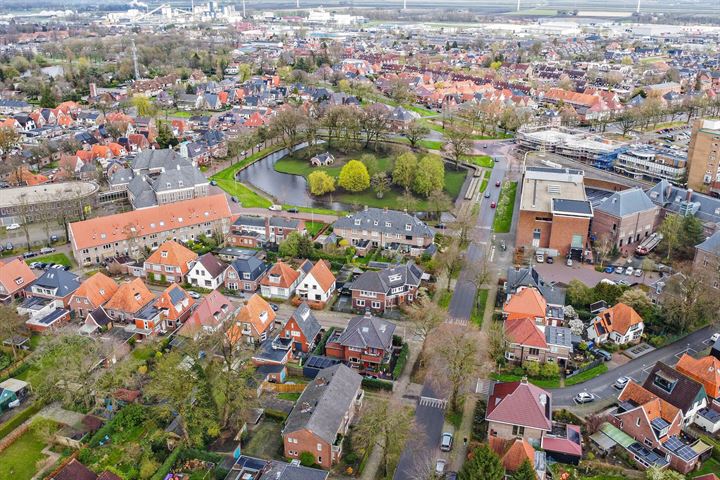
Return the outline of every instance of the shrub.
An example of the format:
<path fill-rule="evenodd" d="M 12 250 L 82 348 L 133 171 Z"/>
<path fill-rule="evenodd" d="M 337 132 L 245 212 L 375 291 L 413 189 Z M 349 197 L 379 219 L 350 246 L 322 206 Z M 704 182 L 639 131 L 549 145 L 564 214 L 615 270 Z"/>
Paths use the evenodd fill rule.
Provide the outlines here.
<path fill-rule="evenodd" d="M 471 437 L 473 440 L 484 441 L 487 434 L 487 423 L 485 422 L 486 408 L 486 404 L 484 400 L 478 400 L 475 407 L 473 414 Z"/>
<path fill-rule="evenodd" d="M 363 378 L 362 382 L 362 386 L 368 389 L 381 390 L 392 391 L 393 387 L 393 383 L 387 381 L 371 378 Z"/>
<path fill-rule="evenodd" d="M 313 354 L 318 355 L 323 355 L 325 346 L 328 340 L 334 331 L 336 327 L 330 327 L 323 336 L 320 341 L 313 350 Z"/>
<path fill-rule="evenodd" d="M 393 379 L 396 380 L 399 378 L 403 371 L 408 359 L 409 353 L 409 348 L 407 343 L 404 343 L 399 354 L 394 367 L 393 372 Z"/>
<path fill-rule="evenodd" d="M 164 480 L 167 475 L 175 464 L 182 450 L 179 446 L 173 450 L 160 467 L 156 472 L 151 478 L 151 480 Z"/>
<path fill-rule="evenodd" d="M 314 465 L 315 463 L 315 458 L 312 452 L 304 451 L 299 454 L 299 458 L 301 465 L 302 465 L 306 467 L 310 467 Z"/>
<path fill-rule="evenodd" d="M 286 420 L 287 416 L 287 414 L 281 411 L 273 409 L 265 409 L 264 411 L 264 415 L 268 418 L 278 420 L 282 422 Z"/>

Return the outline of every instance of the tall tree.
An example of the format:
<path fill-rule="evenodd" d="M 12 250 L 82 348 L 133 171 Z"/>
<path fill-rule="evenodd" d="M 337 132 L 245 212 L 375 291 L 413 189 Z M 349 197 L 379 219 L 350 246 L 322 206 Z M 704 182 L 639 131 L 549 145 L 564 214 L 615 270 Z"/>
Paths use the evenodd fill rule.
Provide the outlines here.
<path fill-rule="evenodd" d="M 26 332 L 25 317 L 17 313 L 17 309 L 9 305 L 4 305 L 0 304 L 0 345 L 4 341 L 10 339 L 15 336 L 22 334 Z M 13 357 L 17 359 L 17 353 L 15 343 L 12 341 L 11 346 L 13 353 Z"/>
<path fill-rule="evenodd" d="M 413 191 L 418 194 L 428 197 L 434 192 L 438 192 L 443 191 L 445 179 L 445 168 L 443 160 L 438 155 L 426 155 L 420 159 L 415 177 L 413 183 Z"/>
<path fill-rule="evenodd" d="M 9 155 L 10 150 L 14 148 L 17 144 L 20 138 L 20 136 L 14 128 L 4 126 L 0 126 L 0 158 Z"/>
<path fill-rule="evenodd" d="M 374 103 L 363 107 L 362 112 L 359 118 L 361 130 L 365 135 L 365 149 L 373 142 L 376 147 L 382 141 L 389 130 L 390 126 L 390 115 L 386 108 L 382 105 Z"/>
<path fill-rule="evenodd" d="M 672 254 L 679 244 L 682 236 L 683 221 L 679 214 L 668 214 L 660 225 L 659 231 L 663 236 L 662 244 L 663 243 L 666 250 L 666 259 L 670 259 Z"/>
<path fill-rule="evenodd" d="M 373 189 L 376 193 L 377 198 L 382 198 L 386 192 L 390 190 L 391 186 L 391 182 L 386 172 L 378 172 L 371 177 L 371 185 Z"/>
<path fill-rule="evenodd" d="M 428 127 L 418 120 L 414 120 L 408 127 L 405 131 L 405 134 L 412 147 L 416 147 L 419 141 L 429 134 L 430 130 Z"/>
<path fill-rule="evenodd" d="M 450 387 L 450 394 L 449 403 L 451 411 L 459 413 L 464 395 L 464 390 L 468 383 L 476 374 L 478 369 L 479 339 L 474 331 L 448 324 L 441 326 L 438 330 L 438 335 L 433 336 L 435 343 L 430 350 L 436 354 L 436 361 L 433 362 L 435 371 L 433 373 L 440 383 L 448 383 Z"/>
<path fill-rule="evenodd" d="M 458 476 L 460 480 L 503 480 L 505 475 L 505 471 L 501 460 L 486 444 L 482 444 L 472 452 L 470 459 L 465 462 Z"/>
<path fill-rule="evenodd" d="M 319 196 L 335 191 L 335 179 L 332 177 L 325 171 L 319 170 L 311 173 L 308 177 L 308 184 L 311 194 Z"/>
<path fill-rule="evenodd" d="M 463 265 L 463 262 L 458 241 L 452 240 L 450 244 L 437 254 L 436 259 L 443 272 L 447 277 L 447 284 L 446 289 L 449 291 L 451 287 L 451 282 L 454 276 L 459 273 Z"/>
<path fill-rule="evenodd" d="M 338 185 L 346 190 L 353 192 L 359 192 L 367 189 L 370 185 L 370 177 L 367 169 L 364 164 L 357 160 L 351 160 L 341 169 L 338 180 Z"/>
<path fill-rule="evenodd" d="M 447 143 L 445 147 L 455 164 L 456 170 L 459 170 L 459 165 L 463 157 L 470 153 L 472 146 L 469 130 L 461 127 L 450 126 L 445 131 L 445 136 L 447 140 Z"/>
<path fill-rule="evenodd" d="M 527 458 L 522 462 L 522 463 L 518 469 L 510 475 L 510 480 L 537 480 L 537 475 L 533 466 Z M 553 365 L 557 366 L 556 364 Z"/>
<path fill-rule="evenodd" d="M 385 478 L 394 472 L 406 441 L 414 427 L 412 410 L 401 403 L 382 399 L 368 404 L 362 416 L 357 429 L 357 438 L 365 442 L 365 450 L 368 456 L 371 449 L 375 447 L 382 449 L 380 468 L 381 477 Z"/>
<path fill-rule="evenodd" d="M 407 193 L 412 187 L 417 170 L 417 157 L 411 152 L 405 152 L 396 159 L 392 174 L 393 182 L 398 185 L 404 188 Z"/>

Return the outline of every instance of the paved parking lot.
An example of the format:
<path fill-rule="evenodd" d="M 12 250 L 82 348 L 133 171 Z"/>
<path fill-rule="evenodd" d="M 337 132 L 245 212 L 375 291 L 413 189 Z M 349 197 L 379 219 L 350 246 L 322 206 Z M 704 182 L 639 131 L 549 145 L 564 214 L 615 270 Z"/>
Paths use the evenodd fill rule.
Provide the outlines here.
<path fill-rule="evenodd" d="M 592 288 L 603 279 L 608 279 L 614 282 L 621 280 L 625 280 L 631 284 L 640 283 L 651 285 L 660 278 L 658 273 L 654 272 L 646 272 L 640 277 L 630 276 L 621 274 L 597 272 L 592 265 L 574 263 L 572 267 L 569 267 L 563 262 L 557 260 L 552 264 L 543 263 L 534 265 L 536 269 L 546 282 L 554 282 L 567 285 L 571 280 L 576 279 L 581 281 Z"/>

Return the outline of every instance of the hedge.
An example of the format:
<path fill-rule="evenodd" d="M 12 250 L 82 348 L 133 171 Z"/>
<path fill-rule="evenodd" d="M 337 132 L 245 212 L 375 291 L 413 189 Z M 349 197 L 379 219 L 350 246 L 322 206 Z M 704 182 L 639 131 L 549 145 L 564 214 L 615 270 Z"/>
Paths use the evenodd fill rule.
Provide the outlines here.
<path fill-rule="evenodd" d="M 279 410 L 271 409 L 266 409 L 265 408 L 264 413 L 267 418 L 276 419 L 274 420 L 285 421 L 289 415 L 284 412 Z"/>
<path fill-rule="evenodd" d="M 168 475 L 175 464 L 183 449 L 177 446 L 169 455 L 157 471 L 151 478 L 151 480 L 164 480 L 167 475 Z"/>
<path fill-rule="evenodd" d="M 703 442 L 713 447 L 712 456 L 715 460 L 720 462 L 720 442 L 703 434 L 700 438 Z"/>
<path fill-rule="evenodd" d="M 2 439 L 27 420 L 41 410 L 42 406 L 41 402 L 36 402 L 21 412 L 16 415 L 6 423 L 0 427 L 0 439 Z"/>
<path fill-rule="evenodd" d="M 401 375 L 407 362 L 409 354 L 409 347 L 407 343 L 403 343 L 402 347 L 395 364 L 393 371 L 393 379 L 397 380 Z"/>
<path fill-rule="evenodd" d="M 393 387 L 393 383 L 388 381 L 371 378 L 363 378 L 362 382 L 362 386 L 368 389 L 392 391 Z"/>
<path fill-rule="evenodd" d="M 327 342 L 330 337 L 334 331 L 336 327 L 330 327 L 323 336 L 319 343 L 317 344 L 312 353 L 316 355 L 324 355 L 324 349 Z"/>
<path fill-rule="evenodd" d="M 31 367 L 31 363 L 25 359 L 22 364 L 13 370 L 7 373 L 7 375 L 0 378 L 0 383 L 10 378 L 14 378 L 24 373 Z"/>

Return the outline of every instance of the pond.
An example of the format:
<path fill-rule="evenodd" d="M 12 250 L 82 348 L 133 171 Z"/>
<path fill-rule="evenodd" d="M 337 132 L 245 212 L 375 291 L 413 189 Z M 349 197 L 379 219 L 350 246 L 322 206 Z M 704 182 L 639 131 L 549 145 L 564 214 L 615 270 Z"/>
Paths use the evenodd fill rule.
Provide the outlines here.
<path fill-rule="evenodd" d="M 275 164 L 290 153 L 287 148 L 273 153 L 262 159 L 255 162 L 237 174 L 236 179 L 242 183 L 249 184 L 276 199 L 278 203 L 304 207 L 326 208 L 336 210 L 347 210 L 351 207 L 343 203 L 321 199 L 310 195 L 306 180 L 303 176 L 280 173 L 275 170 Z M 293 151 L 301 150 L 309 145 L 305 142 L 294 146 Z"/>

